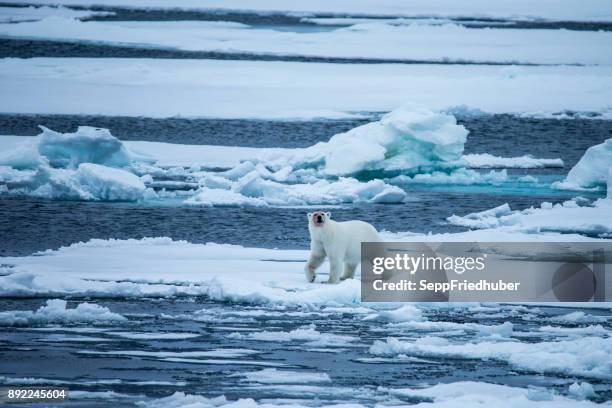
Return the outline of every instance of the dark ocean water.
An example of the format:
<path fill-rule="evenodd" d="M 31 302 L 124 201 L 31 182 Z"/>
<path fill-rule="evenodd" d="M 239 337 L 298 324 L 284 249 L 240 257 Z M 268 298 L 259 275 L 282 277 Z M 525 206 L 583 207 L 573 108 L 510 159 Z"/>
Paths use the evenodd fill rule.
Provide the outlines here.
<path fill-rule="evenodd" d="M 170 48 L 161 48 L 145 46 L 131 46 L 102 44 L 93 42 L 73 41 L 68 40 L 64 41 L 22 39 L 11 38 L 0 38 L 0 57 L 6 58 L 63 57 L 98 58 L 145 58 L 178 59 L 205 59 L 251 61 L 275 61 L 329 63 L 354 64 L 426 64 L 459 65 L 514 65 L 527 66 L 546 65 L 540 64 L 523 63 L 514 61 L 504 62 L 481 60 L 477 61 L 463 60 L 428 60 L 361 58 L 327 57 L 292 55 L 281 55 L 261 53 L 205 51 L 187 51 Z"/>

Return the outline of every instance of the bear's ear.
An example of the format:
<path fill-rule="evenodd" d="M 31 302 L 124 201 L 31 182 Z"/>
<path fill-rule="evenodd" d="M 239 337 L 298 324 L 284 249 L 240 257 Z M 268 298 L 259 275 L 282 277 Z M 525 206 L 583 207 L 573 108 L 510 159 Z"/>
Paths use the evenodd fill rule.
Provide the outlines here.
<path fill-rule="evenodd" d="M 330 219 L 331 219 L 331 212 L 327 212 L 325 213 L 327 218 Z"/>
<path fill-rule="evenodd" d="M 311 212 L 307 213 L 307 217 L 310 221 L 310 217 L 311 218 L 313 213 L 309 213 Z"/>

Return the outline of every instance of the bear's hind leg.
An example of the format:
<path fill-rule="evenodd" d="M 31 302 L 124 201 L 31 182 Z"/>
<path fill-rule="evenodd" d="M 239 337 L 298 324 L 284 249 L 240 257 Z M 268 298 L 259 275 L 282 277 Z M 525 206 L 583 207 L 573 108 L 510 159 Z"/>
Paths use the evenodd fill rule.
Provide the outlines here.
<path fill-rule="evenodd" d="M 357 264 L 344 263 L 344 273 L 342 277 L 341 276 L 341 280 L 350 279 L 354 277 Z"/>

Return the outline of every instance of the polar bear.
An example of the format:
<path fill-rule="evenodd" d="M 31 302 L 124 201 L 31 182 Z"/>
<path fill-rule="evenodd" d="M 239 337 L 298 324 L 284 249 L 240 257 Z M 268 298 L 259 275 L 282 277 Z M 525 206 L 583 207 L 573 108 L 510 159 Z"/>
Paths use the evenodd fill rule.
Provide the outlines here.
<path fill-rule="evenodd" d="M 309 259 L 304 269 L 308 282 L 314 282 L 316 275 L 316 269 L 324 262 L 326 255 L 329 259 L 330 265 L 329 280 L 325 283 L 337 283 L 341 280 L 353 278 L 357 266 L 361 260 L 361 242 L 379 242 L 380 238 L 376 229 L 368 223 L 356 220 L 355 221 L 337 222 L 331 219 L 331 212 L 315 212 L 307 214 L 309 222 L 308 226 L 311 239 L 311 251 Z"/>

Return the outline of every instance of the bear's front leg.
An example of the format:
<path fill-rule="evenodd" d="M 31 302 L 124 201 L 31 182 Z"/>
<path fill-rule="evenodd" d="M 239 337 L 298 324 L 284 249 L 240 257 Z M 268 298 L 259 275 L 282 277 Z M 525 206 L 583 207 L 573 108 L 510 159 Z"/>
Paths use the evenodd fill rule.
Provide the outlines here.
<path fill-rule="evenodd" d="M 340 280 L 343 280 L 350 279 L 354 278 L 355 272 L 357 265 L 357 264 L 344 263 L 344 273 Z"/>
<path fill-rule="evenodd" d="M 326 283 L 334 284 L 339 283 L 341 275 L 343 264 L 342 260 L 338 258 L 330 258 L 330 272 L 328 281 Z"/>
<path fill-rule="evenodd" d="M 313 251 L 310 255 L 309 259 L 304 269 L 307 281 L 313 283 L 316 278 L 316 269 L 324 262 L 325 258 L 325 254 L 318 254 Z"/>

